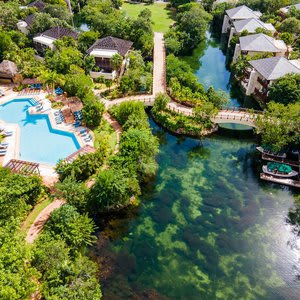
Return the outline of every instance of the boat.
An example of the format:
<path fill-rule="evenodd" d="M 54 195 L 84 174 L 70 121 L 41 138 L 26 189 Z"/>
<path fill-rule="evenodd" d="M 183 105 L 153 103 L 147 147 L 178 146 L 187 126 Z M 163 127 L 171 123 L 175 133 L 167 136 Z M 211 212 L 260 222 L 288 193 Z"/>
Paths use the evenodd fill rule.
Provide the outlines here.
<path fill-rule="evenodd" d="M 294 171 L 289 165 L 281 164 L 282 163 L 269 162 L 271 163 L 267 163 L 267 165 L 263 165 L 262 169 L 265 174 L 267 174 L 278 177 L 287 178 L 292 177 L 298 175 L 298 172 Z"/>
<path fill-rule="evenodd" d="M 257 149 L 255 150 L 257 150 L 263 154 L 269 155 L 270 156 L 282 158 L 286 158 L 286 153 L 282 152 L 276 152 L 270 151 L 272 150 L 268 147 L 259 146 L 255 148 Z"/>

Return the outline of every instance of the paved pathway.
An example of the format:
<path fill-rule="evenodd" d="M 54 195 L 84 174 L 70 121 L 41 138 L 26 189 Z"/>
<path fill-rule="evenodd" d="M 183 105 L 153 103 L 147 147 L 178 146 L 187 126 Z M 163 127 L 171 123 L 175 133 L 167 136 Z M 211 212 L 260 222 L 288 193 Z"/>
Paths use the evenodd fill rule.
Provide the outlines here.
<path fill-rule="evenodd" d="M 154 35 L 154 43 L 153 64 L 153 94 L 154 96 L 159 93 L 165 93 L 166 91 L 166 65 L 165 58 L 166 54 L 164 40 L 163 33 L 155 32 Z"/>
<path fill-rule="evenodd" d="M 63 200 L 56 199 L 45 208 L 42 210 L 33 223 L 29 229 L 29 230 L 26 237 L 26 242 L 32 244 L 36 239 L 42 230 L 45 224 L 49 218 L 51 213 L 56 209 L 60 207 L 65 204 L 65 201 Z"/>

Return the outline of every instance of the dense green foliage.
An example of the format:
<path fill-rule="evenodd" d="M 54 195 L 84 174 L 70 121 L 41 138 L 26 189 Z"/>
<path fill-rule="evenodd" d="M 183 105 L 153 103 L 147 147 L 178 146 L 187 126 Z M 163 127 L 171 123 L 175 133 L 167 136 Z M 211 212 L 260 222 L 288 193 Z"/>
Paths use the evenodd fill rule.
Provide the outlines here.
<path fill-rule="evenodd" d="M 7 221 L 11 218 L 21 218 L 35 205 L 42 190 L 41 187 L 41 181 L 39 177 L 25 177 L 21 175 L 9 173 L 11 172 L 7 169 L 0 168 L 0 204 L 1 208 L 0 213 L 0 223 Z"/>
<path fill-rule="evenodd" d="M 38 177 L 27 177 L 11 173 L 8 169 L 0 168 L 0 228 L 1 226 L 0 235 L 0 299 L 27 299 L 36 289 L 36 285 L 31 278 L 38 277 L 37 271 L 33 268 L 31 263 L 32 255 L 29 249 L 25 245 L 24 237 L 19 232 L 19 228 L 20 222 L 37 201 L 42 192 L 41 181 Z"/>
<path fill-rule="evenodd" d="M 261 134 L 263 143 L 271 145 L 277 151 L 281 150 L 290 145 L 294 145 L 299 146 L 300 142 L 300 129 L 299 125 L 300 107 L 300 102 L 293 103 L 286 105 L 280 103 L 270 102 L 264 112 L 264 115 L 260 117 L 257 121 L 257 132 Z"/>
<path fill-rule="evenodd" d="M 61 239 L 65 241 L 72 251 L 77 251 L 83 249 L 87 246 L 90 246 L 95 240 L 95 236 L 92 235 L 96 228 L 92 220 L 85 214 L 81 215 L 74 206 L 69 205 L 65 205 L 58 209 L 52 213 L 50 218 L 45 227 L 45 230 L 51 234 L 55 239 Z"/>
<path fill-rule="evenodd" d="M 205 39 L 205 35 L 208 28 L 208 23 L 211 19 L 211 16 L 204 10 L 200 4 L 191 3 L 180 6 L 176 15 L 176 22 L 174 26 L 167 32 L 165 36 L 165 40 L 166 48 L 168 53 L 181 54 L 188 53 L 192 50 L 197 47 L 197 46 L 201 40 Z"/>
<path fill-rule="evenodd" d="M 34 249 L 34 258 L 33 263 L 38 271 L 41 273 L 41 289 L 43 298 L 48 299 L 71 299 L 86 300 L 101 299 L 101 292 L 97 277 L 97 269 L 96 264 L 86 257 L 79 254 L 75 255 L 71 254 L 68 246 L 61 233 L 61 239 L 57 234 L 54 238 L 47 228 L 37 242 Z M 64 222 L 61 219 L 57 222 Z M 59 223 L 55 226 L 60 227 Z M 58 211 L 55 215 L 59 214 Z M 57 227 L 56 230 L 60 231 Z"/>
<path fill-rule="evenodd" d="M 218 108 L 219 108 L 227 102 L 228 98 L 224 93 L 220 91 L 215 91 L 211 86 L 206 92 L 203 85 L 197 81 L 197 77 L 193 73 L 189 65 L 185 62 L 177 58 L 173 55 L 168 55 L 166 62 L 167 66 L 166 73 L 167 81 L 171 96 L 177 101 L 193 107 L 197 105 L 202 105 L 206 102 L 210 102 Z"/>
<path fill-rule="evenodd" d="M 296 102 L 300 103 L 300 74 L 289 74 L 285 76 L 278 79 L 274 84 L 270 85 L 269 90 L 269 98 L 277 102 L 279 102 L 285 104 Z"/>
<path fill-rule="evenodd" d="M 208 102 L 203 103 L 201 106 L 196 106 L 193 110 L 194 116 L 186 116 L 182 114 L 179 114 L 169 109 L 167 105 L 170 100 L 168 96 L 163 94 L 159 94 L 155 99 L 155 103 L 151 112 L 152 115 L 156 121 L 167 129 L 174 133 L 187 135 L 194 136 L 201 136 L 211 132 L 213 128 L 213 124 L 210 119 L 217 111 L 213 104 Z"/>
<path fill-rule="evenodd" d="M 141 12 L 137 19 L 133 19 L 126 16 L 122 10 L 117 9 L 112 5 L 112 1 L 108 0 L 98 1 L 100 0 L 88 0 L 86 5 L 82 10 L 82 15 L 85 20 L 93 30 L 99 32 L 101 37 L 108 36 L 109 35 L 127 40 L 131 40 L 134 44 L 134 48 L 140 49 L 144 56 L 151 56 L 153 45 L 153 33 L 150 20 L 147 15 Z"/>
<path fill-rule="evenodd" d="M 64 160 L 59 161 L 56 167 L 56 170 L 59 175 L 60 180 L 64 180 L 66 177 L 71 176 L 78 181 L 84 181 L 96 172 L 102 165 L 108 154 L 108 148 L 107 141 L 103 141 L 103 143 L 98 147 L 96 152 L 84 155 L 81 155 L 75 160 L 71 163 L 69 163 Z"/>

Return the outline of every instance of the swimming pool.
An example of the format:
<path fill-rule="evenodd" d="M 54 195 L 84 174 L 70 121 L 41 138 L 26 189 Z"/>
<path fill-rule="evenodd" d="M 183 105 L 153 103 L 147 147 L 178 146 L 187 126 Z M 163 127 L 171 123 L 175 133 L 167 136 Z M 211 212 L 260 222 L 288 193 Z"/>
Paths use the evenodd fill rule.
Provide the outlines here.
<path fill-rule="evenodd" d="M 14 99 L 0 106 L 0 119 L 8 123 L 14 123 L 19 125 L 21 129 L 20 146 L 20 159 L 30 161 L 48 164 L 55 165 L 59 159 L 65 158 L 72 153 L 78 150 L 80 146 L 74 134 L 69 132 L 57 130 L 52 128 L 48 115 L 31 115 L 27 112 L 29 107 L 33 106 L 35 99 Z"/>

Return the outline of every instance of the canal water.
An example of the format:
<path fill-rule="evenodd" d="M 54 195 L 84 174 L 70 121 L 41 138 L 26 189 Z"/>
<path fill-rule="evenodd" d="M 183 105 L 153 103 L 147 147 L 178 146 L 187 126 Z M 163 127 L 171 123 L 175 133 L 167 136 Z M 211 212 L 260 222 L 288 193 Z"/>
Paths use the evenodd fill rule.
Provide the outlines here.
<path fill-rule="evenodd" d="M 292 216 L 300 218 L 300 197 L 296 203 L 296 192 L 288 188 L 263 182 L 259 178 L 261 163 L 255 151 L 255 141 L 253 137 L 238 131 L 233 131 L 224 135 L 219 134 L 203 139 L 177 137 L 168 133 L 151 121 L 153 131 L 160 141 L 160 153 L 157 159 L 159 167 L 155 180 L 146 186 L 141 197 L 141 205 L 137 208 L 113 216 L 103 221 L 97 243 L 92 250 L 92 256 L 100 264 L 102 289 L 105 299 L 170 299 L 174 300 L 231 299 L 300 299 L 300 243 L 297 233 L 297 226 L 290 225 L 288 218 L 296 207 L 298 212 Z M 230 93 L 231 105 L 245 105 L 243 98 L 235 97 L 236 93 L 230 82 L 230 75 L 225 68 L 225 56 L 216 40 L 208 35 L 208 41 L 196 50 L 190 60 L 198 77 L 207 86 L 212 85 Z"/>

